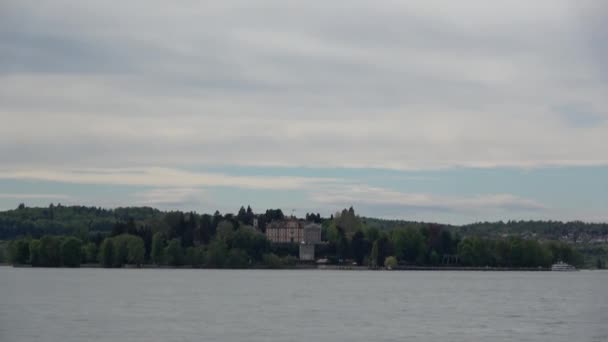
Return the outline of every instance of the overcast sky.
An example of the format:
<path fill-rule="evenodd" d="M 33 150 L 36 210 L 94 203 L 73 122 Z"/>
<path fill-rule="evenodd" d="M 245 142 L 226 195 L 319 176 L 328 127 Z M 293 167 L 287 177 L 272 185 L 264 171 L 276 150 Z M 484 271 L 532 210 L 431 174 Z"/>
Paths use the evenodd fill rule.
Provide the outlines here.
<path fill-rule="evenodd" d="M 166 209 L 234 211 L 250 203 L 256 212 L 275 206 L 301 215 L 312 209 L 325 215 L 352 204 L 363 215 L 457 223 L 503 219 L 608 220 L 608 5 L 603 1 L 367 1 L 123 1 L 1 0 L 0 9 L 0 209 L 14 208 L 20 203 L 45 206 L 52 202 L 105 206 L 148 205 Z"/>

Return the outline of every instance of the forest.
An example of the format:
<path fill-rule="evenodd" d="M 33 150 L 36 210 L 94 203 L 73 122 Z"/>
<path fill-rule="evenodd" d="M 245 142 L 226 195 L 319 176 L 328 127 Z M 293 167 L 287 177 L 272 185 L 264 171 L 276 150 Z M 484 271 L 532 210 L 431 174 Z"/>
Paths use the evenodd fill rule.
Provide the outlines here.
<path fill-rule="evenodd" d="M 77 267 L 83 265 L 106 267 L 182 267 L 205 268 L 290 268 L 299 265 L 297 244 L 274 244 L 267 240 L 264 233 L 267 223 L 286 217 L 280 209 L 270 209 L 256 215 L 250 207 L 241 207 L 236 214 L 227 213 L 199 214 L 194 212 L 164 211 L 146 207 L 107 209 L 79 206 L 52 205 L 44 208 L 31 208 L 21 204 L 17 209 L 0 212 L 0 262 L 39 267 Z M 325 218 L 316 213 L 307 213 L 303 220 L 322 224 L 322 243 L 316 247 L 316 257 L 332 264 L 364 265 L 372 268 L 404 266 L 469 266 L 474 267 L 545 268 L 560 260 L 577 266 L 604 268 L 607 250 L 601 245 L 595 247 L 592 259 L 582 252 L 587 250 L 559 238 L 549 239 L 535 232 L 548 230 L 557 223 L 530 221 L 530 225 L 545 226 L 534 231 L 504 233 L 505 223 L 494 223 L 500 233 L 487 233 L 492 229 L 489 223 L 465 226 L 456 226 L 417 222 L 391 221 L 359 217 L 352 207 Z M 578 235 L 605 230 L 605 225 L 582 224 L 575 229 L 564 233 Z M 562 223 L 562 230 L 550 236 L 561 237 L 564 232 Z M 519 222 L 515 228 L 525 225 Z"/>

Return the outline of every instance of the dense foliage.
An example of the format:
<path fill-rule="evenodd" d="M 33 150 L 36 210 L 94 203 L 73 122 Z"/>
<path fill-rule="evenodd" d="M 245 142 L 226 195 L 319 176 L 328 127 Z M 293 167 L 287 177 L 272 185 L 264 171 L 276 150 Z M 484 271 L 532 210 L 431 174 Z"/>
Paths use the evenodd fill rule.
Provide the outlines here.
<path fill-rule="evenodd" d="M 11 241 L 0 243 L 0 261 L 44 267 L 77 267 L 83 263 L 111 267 L 154 265 L 176 267 L 238 268 L 261 267 L 275 268 L 290 267 L 297 263 L 298 244 L 271 244 L 263 233 L 268 222 L 285 218 L 280 209 L 271 209 L 262 214 L 255 214 L 250 207 L 241 207 L 236 214 L 199 214 L 192 212 L 163 212 L 150 208 L 119 208 L 110 210 L 95 208 L 52 205 L 47 208 L 29 208 L 24 206 L 0 213 L 0 237 Z M 327 259 L 329 263 L 344 263 L 382 267 L 389 261 L 391 267 L 405 266 L 546 267 L 559 260 L 578 265 L 604 266 L 606 249 L 590 249 L 591 257 L 581 255 L 575 245 L 576 239 L 604 234 L 607 225 L 549 222 L 534 222 L 482 223 L 460 227 L 416 222 L 390 221 L 358 217 L 351 207 L 327 218 L 313 213 L 306 213 L 306 220 L 323 224 L 322 238 L 325 242 L 316 248 L 317 258 Z M 576 236 L 574 241 L 564 237 Z"/>

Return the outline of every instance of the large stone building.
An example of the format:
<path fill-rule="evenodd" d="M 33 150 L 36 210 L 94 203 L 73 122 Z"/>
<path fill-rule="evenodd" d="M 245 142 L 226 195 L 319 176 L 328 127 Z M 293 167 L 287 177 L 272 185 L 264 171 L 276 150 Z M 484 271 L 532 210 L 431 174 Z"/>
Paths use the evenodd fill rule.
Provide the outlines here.
<path fill-rule="evenodd" d="M 265 234 L 268 240 L 274 243 L 295 243 L 299 244 L 299 256 L 301 260 L 306 260 L 308 261 L 315 260 L 315 245 L 321 243 L 321 227 L 319 224 L 311 223 L 306 224 L 306 222 L 298 220 L 294 218 L 289 218 L 284 220 L 279 220 L 273 221 L 267 225 Z"/>
<path fill-rule="evenodd" d="M 307 244 L 316 244 L 321 242 L 321 232 L 322 230 L 321 225 L 314 223 L 310 223 L 306 225 L 305 225 L 303 229 L 304 230 L 303 235 L 303 239 L 302 241 Z"/>
<path fill-rule="evenodd" d="M 304 228 L 302 222 L 294 218 L 290 218 L 283 220 L 277 220 L 273 221 L 267 225 L 266 230 L 266 236 L 268 240 L 274 243 L 301 243 L 304 238 Z"/>

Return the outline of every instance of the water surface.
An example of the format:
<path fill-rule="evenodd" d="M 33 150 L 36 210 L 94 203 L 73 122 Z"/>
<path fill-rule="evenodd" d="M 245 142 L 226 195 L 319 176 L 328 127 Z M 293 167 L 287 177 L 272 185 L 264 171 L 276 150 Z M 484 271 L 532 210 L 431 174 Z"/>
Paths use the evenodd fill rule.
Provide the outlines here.
<path fill-rule="evenodd" d="M 115 341 L 404 341 L 608 341 L 608 272 L 590 271 L 573 272 L 452 272 L 414 271 L 396 272 L 360 271 L 215 270 L 57 269 L 39 269 L 0 267 L 0 341 L 41 341 L 48 342 Z"/>

